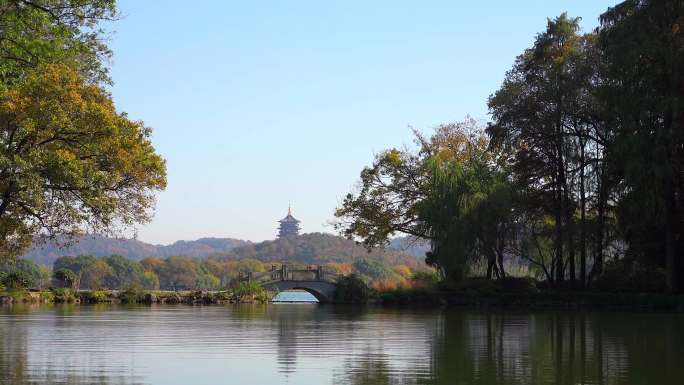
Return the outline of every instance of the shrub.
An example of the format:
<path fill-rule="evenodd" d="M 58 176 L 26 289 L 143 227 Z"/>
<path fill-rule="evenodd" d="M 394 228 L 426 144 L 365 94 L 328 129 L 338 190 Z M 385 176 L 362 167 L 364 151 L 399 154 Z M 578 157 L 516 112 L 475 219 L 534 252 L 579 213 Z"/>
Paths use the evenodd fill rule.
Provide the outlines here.
<path fill-rule="evenodd" d="M 412 285 L 416 287 L 429 287 L 437 285 L 441 280 L 439 274 L 435 271 L 417 271 L 411 276 Z"/>
<path fill-rule="evenodd" d="M 665 292 L 665 272 L 661 269 L 647 266 L 636 262 L 632 262 L 624 260 L 606 262 L 604 273 L 593 282 L 592 288 L 599 291 L 616 292 Z"/>
<path fill-rule="evenodd" d="M 103 303 L 108 302 L 107 292 L 103 290 L 91 290 L 89 291 L 79 292 L 79 296 L 82 302 L 87 303 Z"/>
<path fill-rule="evenodd" d="M 256 300 L 260 302 L 268 302 L 268 294 L 264 288 L 260 284 L 252 282 L 241 282 L 233 291 L 235 295 L 238 299 L 242 301 L 246 296 L 251 296 L 253 300 Z"/>
<path fill-rule="evenodd" d="M 134 304 L 143 301 L 145 293 L 143 293 L 133 288 L 129 288 L 119 293 L 119 299 L 122 303 L 127 304 Z"/>
<path fill-rule="evenodd" d="M 9 289 L 24 289 L 29 287 L 31 283 L 31 279 L 25 272 L 21 271 L 12 271 L 4 275 L 2 282 L 3 286 Z"/>
<path fill-rule="evenodd" d="M 54 296 L 54 302 L 61 303 L 69 303 L 76 302 L 77 298 L 73 289 L 69 288 L 53 288 L 52 292 Z"/>
<path fill-rule="evenodd" d="M 335 301 L 345 303 L 360 303 L 365 302 L 368 300 L 370 292 L 368 287 L 363 280 L 353 273 L 347 276 L 340 277 L 337 282 L 337 288 L 335 292 Z"/>
<path fill-rule="evenodd" d="M 394 280 L 386 279 L 379 279 L 381 280 L 374 281 L 371 286 L 375 290 L 379 292 L 384 292 L 397 290 L 398 286 L 399 287 L 398 283 Z"/>
<path fill-rule="evenodd" d="M 46 303 L 50 303 L 55 302 L 55 294 L 51 291 L 47 290 L 49 291 L 41 291 L 40 294 L 40 298 L 41 302 Z"/>

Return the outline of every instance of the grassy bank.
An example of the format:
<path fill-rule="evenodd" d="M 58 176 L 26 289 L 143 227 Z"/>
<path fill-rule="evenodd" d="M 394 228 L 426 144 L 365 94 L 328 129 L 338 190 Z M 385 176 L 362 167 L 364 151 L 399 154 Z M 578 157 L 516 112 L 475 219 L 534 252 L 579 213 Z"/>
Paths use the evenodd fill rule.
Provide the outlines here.
<path fill-rule="evenodd" d="M 159 291 L 137 290 L 83 290 L 77 291 L 66 288 L 56 288 L 38 291 L 30 290 L 7 290 L 0 292 L 0 304 L 35 303 L 74 303 L 89 304 L 108 303 L 115 304 L 119 303 L 126 304 L 216 304 L 241 303 L 261 303 L 268 302 L 270 298 L 263 288 L 256 286 L 241 286 L 234 289 L 219 291 Z"/>

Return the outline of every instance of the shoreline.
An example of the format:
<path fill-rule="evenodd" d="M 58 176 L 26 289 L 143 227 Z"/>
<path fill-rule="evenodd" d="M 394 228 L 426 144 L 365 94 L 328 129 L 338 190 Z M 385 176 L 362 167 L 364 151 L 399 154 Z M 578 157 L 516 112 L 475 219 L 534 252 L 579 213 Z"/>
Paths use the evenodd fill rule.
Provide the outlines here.
<path fill-rule="evenodd" d="M 377 301 L 380 305 L 389 306 L 417 306 L 422 304 L 433 306 L 475 308 L 513 310 L 581 310 L 634 311 L 641 312 L 662 311 L 684 313 L 684 294 L 640 293 L 622 293 L 579 291 L 544 291 L 519 293 L 511 292 L 488 293 L 461 291 L 433 291 L 429 292 L 419 291 L 398 291 L 381 294 Z"/>
<path fill-rule="evenodd" d="M 138 291 L 126 290 L 81 290 L 77 291 L 69 289 L 55 289 L 38 291 L 24 290 L 19 290 L 0 293 L 0 305 L 25 304 L 131 304 L 186 304 L 190 305 L 201 304 L 209 305 L 213 304 L 250 303 L 267 303 L 270 299 L 257 294 L 245 294 L 239 295 L 232 291 L 182 291 L 142 290 Z"/>
<path fill-rule="evenodd" d="M 505 310 L 570 310 L 658 312 L 662 311 L 684 313 L 684 294 L 634 293 L 624 293 L 568 291 L 559 292 L 549 291 L 542 291 L 531 293 L 489 293 L 446 291 L 396 291 L 382 293 L 366 302 L 346 303 L 331 303 L 341 305 L 436 308 L 463 308 Z M 246 303 L 277 304 L 304 303 L 295 301 L 283 301 L 271 302 L 271 296 L 265 297 L 252 294 L 237 295 L 232 291 L 153 291 L 89 290 L 75 291 L 67 289 L 36 291 L 20 290 L 0 293 L 0 305 L 29 304 L 104 304 L 179 305 L 221 305 Z"/>

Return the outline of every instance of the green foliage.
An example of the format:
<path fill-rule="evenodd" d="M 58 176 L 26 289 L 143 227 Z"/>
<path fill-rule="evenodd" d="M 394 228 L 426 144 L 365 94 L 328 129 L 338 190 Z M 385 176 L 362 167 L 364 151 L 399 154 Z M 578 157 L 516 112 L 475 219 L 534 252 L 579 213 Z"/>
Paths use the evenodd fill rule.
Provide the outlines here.
<path fill-rule="evenodd" d="M 72 303 L 77 301 L 77 297 L 74 290 L 69 287 L 63 287 L 59 288 L 55 288 L 51 289 L 51 290 L 54 295 L 54 302 L 59 303 Z M 67 271 L 69 270 L 63 269 Z"/>
<path fill-rule="evenodd" d="M 462 160 L 468 157 L 474 152 L 486 155 L 487 142 L 477 121 L 468 117 L 464 121 L 437 127 L 433 136 L 428 139 L 415 132 L 415 141 L 419 146 L 418 151 L 390 149 L 377 155 L 372 165 L 363 169 L 360 176 L 361 184 L 359 191 L 347 195 L 335 214 L 341 221 L 335 226 L 350 239 L 358 237 L 362 239 L 365 246 L 369 248 L 385 245 L 390 236 L 398 232 L 424 238 L 430 239 L 418 215 L 418 208 L 426 194 L 430 189 L 431 169 L 427 164 L 427 159 L 437 155 L 446 160 Z"/>
<path fill-rule="evenodd" d="M 124 290 L 119 293 L 119 299 L 122 303 L 127 304 L 133 304 L 138 303 L 143 301 L 146 293 L 137 290 L 132 288 L 127 288 L 129 289 Z"/>
<path fill-rule="evenodd" d="M 50 277 L 49 271 L 45 268 L 29 260 L 23 259 L 16 259 L 12 260 L 8 260 L 0 264 L 0 274 L 3 275 L 8 276 L 8 279 L 12 280 L 14 285 L 19 285 L 24 288 L 42 288 L 48 285 Z M 13 287 L 10 285 L 5 285 L 8 287 Z"/>
<path fill-rule="evenodd" d="M 196 288 L 199 266 L 196 259 L 186 257 L 175 256 L 164 259 L 164 263 L 159 266 L 155 272 L 159 277 L 161 288 L 169 288 L 172 290 L 186 290 Z"/>
<path fill-rule="evenodd" d="M 641 261 L 665 268 L 668 288 L 672 291 L 684 289 L 684 227 L 681 222 L 684 215 L 684 42 L 682 38 L 682 17 L 684 6 L 681 1 L 628 0 L 612 8 L 602 15 L 599 31 L 599 42 L 604 54 L 606 82 L 601 95 L 606 105 L 607 115 L 614 124 L 613 132 L 614 144 L 610 153 L 615 175 L 619 176 L 624 197 L 618 208 L 620 226 L 630 247 L 631 256 Z"/>
<path fill-rule="evenodd" d="M 107 275 L 105 280 L 105 284 L 107 287 L 118 288 L 122 288 L 134 285 L 135 286 L 139 286 L 143 280 L 144 269 L 140 262 L 131 260 L 122 256 L 116 255 L 104 258 L 104 260 L 111 269 L 111 274 Z"/>
<path fill-rule="evenodd" d="M 109 301 L 109 299 L 106 291 L 102 290 L 91 290 L 87 291 L 83 291 L 78 293 L 79 299 L 80 297 L 81 302 L 86 303 L 104 303 Z"/>
<path fill-rule="evenodd" d="M 112 54 L 104 43 L 103 34 L 97 27 L 97 23 L 102 20 L 110 20 L 117 17 L 114 0 L 79 1 L 63 0 L 37 0 L 33 1 L 7 0 L 2 3 L 1 21 L 3 38 L 0 42 L 0 51 L 4 52 L 0 65 L 0 89 L 15 82 L 32 69 L 44 63 L 62 63 L 76 69 L 90 79 L 108 81 L 107 72 L 100 62 Z"/>
<path fill-rule="evenodd" d="M 36 69 L 6 90 L 0 90 L 0 125 L 3 131 L 0 142 L 7 150 L 0 153 L 0 169 L 4 175 L 0 184 L 0 193 L 4 197 L 0 206 L 0 256 L 16 256 L 28 246 L 35 235 L 45 233 L 52 235 L 77 235 L 85 228 L 102 232 L 113 232 L 115 223 L 126 226 L 149 220 L 155 191 L 165 188 L 166 182 L 164 161 L 155 151 L 150 140 L 151 130 L 140 122 L 130 120 L 126 115 L 117 112 L 109 94 L 97 85 L 87 82 L 75 69 L 59 64 L 47 64 Z"/>
<path fill-rule="evenodd" d="M 61 268 L 54 271 L 53 276 L 55 280 L 57 285 L 61 288 L 65 288 L 72 289 L 76 287 L 78 282 L 78 278 L 76 274 L 72 270 L 65 268 Z"/>
<path fill-rule="evenodd" d="M 349 194 L 335 214 L 343 220 L 337 226 L 348 238 L 360 238 L 367 247 L 383 244 L 396 231 L 432 242 L 425 262 L 439 268 L 448 278 L 462 279 L 485 259 L 487 263 L 487 276 L 506 282 L 503 256 L 517 257 L 518 272 L 529 272 L 557 287 L 583 288 L 595 279 L 597 284 L 623 287 L 639 276 L 646 280 L 638 285 L 642 290 L 657 290 L 658 268 L 664 268 L 669 290 L 684 288 L 684 226 L 684 126 L 684 40 L 682 36 L 683 3 L 674 1 L 626 0 L 601 15 L 601 26 L 596 33 L 581 34 L 579 20 L 564 14 L 548 20 L 546 29 L 535 37 L 534 44 L 519 55 L 499 90 L 490 97 L 488 104 L 492 118 L 482 139 L 466 124 L 450 130 L 441 128 L 428 140 L 418 136 L 419 151 L 390 149 L 378 155 L 372 165 L 361 172 L 361 187 L 355 194 Z M 647 269 L 604 271 L 604 259 L 635 261 Z"/>
<path fill-rule="evenodd" d="M 363 303 L 367 301 L 370 295 L 370 290 L 362 278 L 354 274 L 340 277 L 337 282 L 337 287 L 335 293 L 335 301 L 341 303 Z"/>
<path fill-rule="evenodd" d="M 160 286 L 160 281 L 158 276 L 152 271 L 145 271 L 143 274 L 142 281 L 141 283 L 143 288 L 149 290 L 159 290 Z"/>
<path fill-rule="evenodd" d="M 393 279 L 398 278 L 397 273 L 388 265 L 379 260 L 366 257 L 357 259 L 352 265 L 353 270 L 356 274 L 356 276 L 365 280 L 366 281 L 371 281 L 385 279 Z"/>
<path fill-rule="evenodd" d="M 434 285 L 438 284 L 441 280 L 440 276 L 437 272 L 431 271 L 418 271 L 413 274 L 412 279 L 413 281 L 420 282 L 430 285 Z"/>
<path fill-rule="evenodd" d="M 264 288 L 260 284 L 252 282 L 241 282 L 233 291 L 234 295 L 238 298 L 240 302 L 247 301 L 251 301 L 255 300 L 263 303 L 268 302 L 269 299 L 268 294 Z"/>
<path fill-rule="evenodd" d="M 6 273 L 2 280 L 2 285 L 9 289 L 15 290 L 19 289 L 25 289 L 31 286 L 31 278 L 25 272 L 21 271 L 10 271 L 12 272 Z"/>
<path fill-rule="evenodd" d="M 51 303 L 55 302 L 55 295 L 53 291 L 51 290 L 45 290 L 40 292 L 40 301 L 43 303 Z"/>

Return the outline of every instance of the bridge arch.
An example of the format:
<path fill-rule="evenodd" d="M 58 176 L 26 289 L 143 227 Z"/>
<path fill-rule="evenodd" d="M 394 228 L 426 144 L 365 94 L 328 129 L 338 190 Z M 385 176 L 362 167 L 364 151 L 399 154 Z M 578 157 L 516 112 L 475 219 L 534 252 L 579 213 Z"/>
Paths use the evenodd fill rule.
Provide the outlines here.
<path fill-rule="evenodd" d="M 314 296 L 320 303 L 328 303 L 333 302 L 336 288 L 336 285 L 332 283 L 323 281 L 277 281 L 264 285 L 264 288 L 268 291 L 272 291 L 303 290 L 308 292 Z"/>

